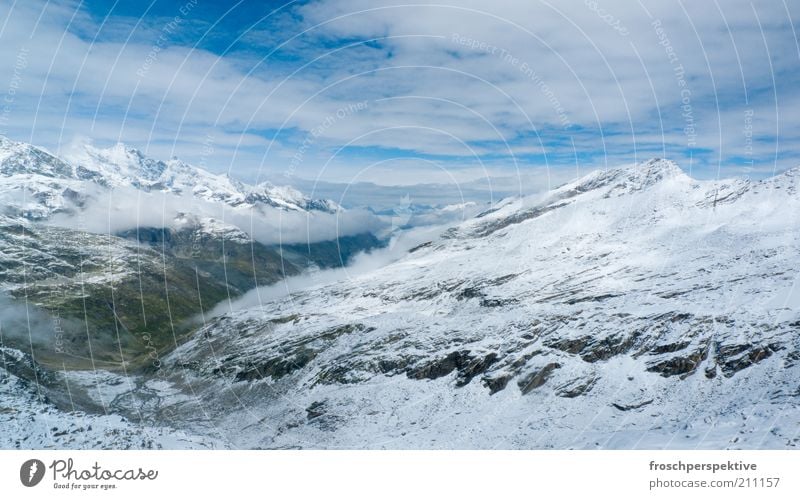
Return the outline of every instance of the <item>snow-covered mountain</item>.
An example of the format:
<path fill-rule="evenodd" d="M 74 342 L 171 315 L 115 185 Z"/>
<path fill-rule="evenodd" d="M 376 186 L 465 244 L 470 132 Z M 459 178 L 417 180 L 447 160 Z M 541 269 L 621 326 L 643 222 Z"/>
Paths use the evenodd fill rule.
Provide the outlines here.
<path fill-rule="evenodd" d="M 545 194 L 507 201 L 413 248 L 403 259 L 372 272 L 297 292 L 287 297 L 209 320 L 185 343 L 163 358 L 159 372 L 125 377 L 109 373 L 94 378 L 80 371 L 60 374 L 70 385 L 104 400 L 107 411 L 150 426 L 166 425 L 233 448 L 770 448 L 795 447 L 800 440 L 800 288 L 797 284 L 800 265 L 800 168 L 766 180 L 696 181 L 670 161 L 652 160 L 635 166 L 596 172 Z"/>
<path fill-rule="evenodd" d="M 0 347 L 0 422 L 0 449 L 76 449 L 101 448 L 108 442 L 118 449 L 146 449 L 217 448 L 221 445 L 212 438 L 190 436 L 185 432 L 167 427 L 159 427 L 129 422 L 118 414 L 102 414 L 102 404 L 95 406 L 92 413 L 75 409 L 69 412 L 57 409 L 53 401 L 41 395 L 42 390 L 53 376 L 48 371 L 37 369 L 30 357 L 16 350 Z M 121 385 L 123 391 L 127 386 Z"/>
<path fill-rule="evenodd" d="M 140 151 L 120 144 L 107 149 L 100 149 L 89 146 L 85 146 L 82 152 L 72 156 L 71 161 L 97 173 L 110 185 L 116 187 L 132 186 L 149 191 L 158 191 L 179 194 L 190 194 L 196 198 L 212 202 L 221 202 L 233 207 L 251 207 L 261 205 L 296 211 L 311 210 L 334 212 L 340 208 L 330 200 L 312 200 L 290 186 L 276 186 L 268 182 L 261 183 L 257 185 L 248 185 L 234 179 L 226 174 L 218 175 L 188 164 L 176 158 L 164 162 L 145 157 Z"/>
<path fill-rule="evenodd" d="M 97 189 L 135 189 L 147 192 L 162 192 L 242 209 L 269 207 L 292 211 L 313 211 L 334 213 L 341 208 L 333 201 L 312 199 L 288 186 L 276 186 L 267 182 L 256 185 L 249 185 L 236 180 L 227 175 L 218 175 L 188 164 L 176 158 L 166 161 L 149 158 L 140 151 L 121 144 L 105 149 L 85 145 L 80 151 L 62 159 L 32 145 L 12 141 L 0 135 L 0 204 L 7 215 L 14 215 L 36 220 L 45 219 L 57 213 L 71 212 L 82 207 Z"/>
<path fill-rule="evenodd" d="M 196 327 L 196 320 L 223 300 L 235 299 L 257 286 L 267 285 L 309 269 L 343 266 L 353 254 L 382 244 L 368 229 L 352 223 L 347 233 L 333 229 L 308 239 L 286 237 L 284 230 L 306 235 L 302 221 L 324 229 L 346 215 L 335 203 L 311 199 L 292 189 L 265 184 L 252 187 L 222 175 L 216 175 L 174 159 L 163 163 L 120 145 L 105 150 L 89 147 L 74 157 L 63 160 L 37 147 L 0 138 L 0 347 L 22 348 L 44 369 L 85 369 L 92 366 L 107 369 L 137 369 L 149 364 L 149 352 L 173 350 Z"/>

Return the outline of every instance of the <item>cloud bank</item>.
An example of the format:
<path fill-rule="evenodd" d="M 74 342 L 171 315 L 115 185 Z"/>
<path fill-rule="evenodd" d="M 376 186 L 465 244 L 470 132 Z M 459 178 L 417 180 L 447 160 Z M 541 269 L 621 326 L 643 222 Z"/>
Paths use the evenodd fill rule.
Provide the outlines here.
<path fill-rule="evenodd" d="M 389 158 L 415 163 L 414 173 L 422 183 L 426 171 L 500 168 L 610 166 L 656 156 L 668 156 L 704 177 L 735 173 L 768 174 L 800 163 L 795 145 L 800 140 L 799 45 L 794 32 L 800 8 L 797 3 L 738 0 L 719 2 L 589 0 L 566 3 L 465 0 L 408 4 L 392 0 L 321 0 L 280 5 L 244 2 L 232 8 L 164 0 L 154 8 L 40 1 L 18 2 L 0 7 L 0 65 L 7 70 L 0 89 L 6 96 L 0 127 L 12 137 L 58 149 L 80 134 L 103 143 L 123 139 L 158 157 L 177 156 L 252 180 L 266 173 L 350 182 L 366 169 L 380 174 Z M 214 152 L 202 157 L 197 144 L 212 143 Z"/>
<path fill-rule="evenodd" d="M 193 197 L 161 192 L 145 192 L 132 188 L 120 188 L 109 190 L 88 184 L 89 188 L 86 205 L 70 213 L 60 213 L 53 216 L 47 223 L 58 226 L 102 234 L 114 234 L 140 227 L 148 227 L 180 229 L 186 227 L 186 222 L 195 223 L 205 218 L 212 218 L 227 225 L 236 227 L 253 239 L 266 245 L 308 243 L 332 240 L 344 236 L 379 231 L 386 225 L 368 211 L 357 209 L 334 213 L 286 211 L 268 206 L 259 206 L 255 208 L 233 208 L 221 203 L 212 203 Z"/>
<path fill-rule="evenodd" d="M 437 238 L 446 226 L 439 226 L 415 228 L 396 234 L 385 248 L 376 249 L 354 255 L 347 267 L 316 271 L 287 278 L 273 285 L 255 288 L 235 300 L 222 302 L 215 307 L 208 316 L 214 317 L 245 309 L 261 309 L 263 305 L 273 300 L 284 299 L 291 300 L 294 293 L 347 280 L 356 280 L 361 276 L 381 268 L 404 257 L 414 247 Z"/>

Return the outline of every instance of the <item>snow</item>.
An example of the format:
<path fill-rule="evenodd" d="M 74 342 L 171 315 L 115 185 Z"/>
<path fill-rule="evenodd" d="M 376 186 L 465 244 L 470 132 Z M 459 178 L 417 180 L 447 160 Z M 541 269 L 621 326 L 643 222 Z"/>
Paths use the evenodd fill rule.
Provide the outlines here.
<path fill-rule="evenodd" d="M 100 415 L 60 409 L 42 397 L 42 389 L 10 373 L 7 362 L 11 359 L 23 362 L 24 356 L 21 352 L 6 348 L 0 347 L 0 356 L 4 361 L 0 366 L 0 442 L 1 449 L 157 449 L 161 448 L 178 449 L 199 449 L 220 448 L 223 444 L 212 438 L 196 435 L 167 427 L 136 423 L 116 414 Z"/>
<path fill-rule="evenodd" d="M 246 210 L 265 206 L 297 212 L 318 211 L 333 213 L 342 209 L 331 201 L 310 199 L 291 187 L 281 187 L 266 183 L 253 186 L 242 183 L 226 175 L 218 175 L 175 158 L 165 161 L 150 158 L 140 151 L 120 143 L 106 149 L 86 145 L 66 158 L 59 158 L 31 145 L 12 141 L 0 135 L 0 203 L 8 214 L 43 221 L 58 213 L 73 214 L 80 211 L 85 202 L 100 199 L 100 193 L 129 189 L 191 196 L 198 200 L 223 205 L 230 208 Z"/>
<path fill-rule="evenodd" d="M 211 319 L 190 340 L 165 357 L 159 379 L 133 374 L 120 384 L 117 374 L 71 373 L 76 385 L 95 392 L 113 412 L 148 427 L 173 429 L 153 437 L 159 445 L 220 445 L 235 448 L 785 448 L 800 443 L 797 381 L 800 377 L 797 294 L 800 197 L 796 169 L 766 181 L 696 181 L 671 162 L 656 159 L 629 167 L 597 172 L 545 194 L 509 200 L 436 236 L 398 260 L 383 267 L 312 286 Z M 107 445 L 129 445 L 125 438 L 108 437 Z M 204 219 L 214 231 L 229 229 Z M 178 429 L 191 436 L 175 440 Z"/>
<path fill-rule="evenodd" d="M 463 224 L 397 262 L 375 271 L 316 287 L 215 319 L 166 360 L 177 386 L 189 386 L 232 447 L 423 448 L 780 448 L 798 445 L 797 380 L 800 368 L 790 359 L 798 350 L 797 306 L 786 290 L 796 288 L 799 219 L 780 215 L 798 212 L 800 201 L 790 190 L 794 177 L 738 185 L 741 196 L 723 203 L 702 202 L 728 182 L 698 182 L 683 174 L 673 163 L 656 160 L 630 168 L 597 173 L 544 195 L 516 200 Z M 467 381 L 463 364 L 438 377 L 413 374 L 457 351 L 469 353 L 472 364 L 493 354 L 495 361 Z M 551 365 L 557 365 L 541 385 L 524 393 L 525 380 Z M 507 375 L 507 386 L 492 393 L 490 383 Z M 282 361 L 289 362 L 288 375 L 272 369 Z"/>

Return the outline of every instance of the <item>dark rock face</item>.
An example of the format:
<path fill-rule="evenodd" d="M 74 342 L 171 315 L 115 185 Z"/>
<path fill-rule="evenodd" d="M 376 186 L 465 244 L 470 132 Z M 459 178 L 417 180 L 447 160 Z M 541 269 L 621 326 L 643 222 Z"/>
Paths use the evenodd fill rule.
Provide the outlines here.
<path fill-rule="evenodd" d="M 788 368 L 794 366 L 800 359 L 800 351 L 795 350 L 795 351 L 790 352 L 785 356 L 784 361 L 784 367 Z"/>
<path fill-rule="evenodd" d="M 483 307 L 493 308 L 510 306 L 518 303 L 518 300 L 514 299 L 502 299 L 486 298 L 482 298 L 478 304 Z"/>
<path fill-rule="evenodd" d="M 460 292 L 456 295 L 456 299 L 460 300 L 476 298 L 482 298 L 484 296 L 479 287 L 466 287 Z"/>
<path fill-rule="evenodd" d="M 252 381 L 271 377 L 277 379 L 292 373 L 306 366 L 317 356 L 318 352 L 311 349 L 302 348 L 289 357 L 279 357 L 268 359 L 260 363 L 247 365 L 244 369 L 235 375 L 235 381 Z"/>
<path fill-rule="evenodd" d="M 316 401 L 311 404 L 307 409 L 306 407 L 307 419 L 310 421 L 325 415 L 326 412 L 325 403 L 320 401 Z"/>
<path fill-rule="evenodd" d="M 505 389 L 509 381 L 512 379 L 513 375 L 511 374 L 504 374 L 499 376 L 493 377 L 487 377 L 483 378 L 483 382 L 485 386 L 489 388 L 490 394 L 494 394 Z"/>
<path fill-rule="evenodd" d="M 407 372 L 408 377 L 414 379 L 436 379 L 448 375 L 454 371 L 458 371 L 458 377 L 456 382 L 456 386 L 460 387 L 468 384 L 474 377 L 487 371 L 488 368 L 497 361 L 498 357 L 494 352 L 481 356 L 472 355 L 469 350 L 451 352 L 443 358 L 426 363 Z"/>
<path fill-rule="evenodd" d="M 413 253 L 425 248 L 431 247 L 433 243 L 432 241 L 428 241 L 420 244 L 412 248 L 407 252 L 412 253 Z"/>
<path fill-rule="evenodd" d="M 589 377 L 587 378 L 579 378 L 562 385 L 556 388 L 556 395 L 565 398 L 574 398 L 589 393 L 597 382 L 599 378 L 595 377 Z"/>
<path fill-rule="evenodd" d="M 546 365 L 540 369 L 532 372 L 524 376 L 518 381 L 518 385 L 523 395 L 526 394 L 537 388 L 542 387 L 555 370 L 561 368 L 561 364 L 553 362 Z"/>
<path fill-rule="evenodd" d="M 775 352 L 783 349 L 782 345 L 774 344 L 763 346 L 757 346 L 750 344 L 737 344 L 717 346 L 714 362 L 705 369 L 704 373 L 707 379 L 716 378 L 718 368 L 725 377 L 730 377 L 742 370 L 769 358 Z M 674 376 L 686 377 L 694 373 L 699 364 L 708 358 L 709 350 L 707 346 L 703 345 L 686 356 L 677 356 L 651 365 L 647 370 L 651 372 L 656 372 L 665 377 Z"/>
<path fill-rule="evenodd" d="M 268 378 L 279 379 L 302 369 L 311 363 L 317 357 L 327 344 L 346 334 L 360 333 L 367 334 L 375 329 L 359 323 L 342 325 L 323 330 L 316 335 L 303 340 L 285 344 L 282 348 L 280 354 L 256 360 L 247 360 L 242 369 L 230 368 L 226 371 L 236 371 L 234 381 L 253 381 Z M 318 381 L 322 383 L 347 383 L 350 372 L 355 366 L 345 360 L 318 375 Z M 286 318 L 279 318 L 278 323 L 287 323 Z M 235 363 L 232 360 L 225 363 Z"/>
<path fill-rule="evenodd" d="M 572 354 L 579 354 L 584 361 L 592 363 L 609 359 L 617 355 L 628 352 L 634 345 L 639 336 L 639 332 L 628 336 L 618 334 L 606 337 L 598 340 L 590 336 L 586 336 L 575 339 L 570 339 L 558 340 L 546 343 L 546 346 Z"/>
<path fill-rule="evenodd" d="M 478 237 L 484 237 L 506 228 L 541 216 L 549 212 L 565 206 L 570 203 L 559 203 L 542 207 L 538 207 L 516 213 L 503 219 L 490 222 L 483 225 L 476 229 L 474 235 Z"/>
<path fill-rule="evenodd" d="M 687 341 L 683 341 L 674 343 L 657 345 L 651 348 L 648 353 L 652 355 L 658 355 L 668 353 L 673 353 L 684 349 L 688 347 L 691 342 Z"/>
<path fill-rule="evenodd" d="M 664 377 L 677 376 L 685 377 L 693 373 L 701 362 L 707 358 L 708 350 L 707 346 L 702 347 L 684 356 L 676 356 L 669 359 L 652 364 L 647 369 L 647 371 L 657 373 Z"/>
<path fill-rule="evenodd" d="M 482 357 L 475 357 L 471 359 L 463 369 L 459 369 L 459 375 L 456 386 L 464 386 L 470 383 L 470 382 L 474 377 L 487 371 L 491 365 L 497 361 L 498 357 L 496 353 L 490 353 Z"/>
<path fill-rule="evenodd" d="M 652 403 L 654 401 L 651 399 L 638 403 L 630 404 L 626 404 L 612 403 L 611 405 L 615 408 L 621 411 L 628 411 L 638 409 L 643 407 Z"/>
<path fill-rule="evenodd" d="M 718 354 L 718 360 L 723 374 L 727 377 L 731 377 L 737 372 L 742 370 L 762 361 L 769 357 L 776 351 L 783 348 L 777 345 L 757 346 L 747 344 L 745 345 L 737 345 L 722 347 Z"/>

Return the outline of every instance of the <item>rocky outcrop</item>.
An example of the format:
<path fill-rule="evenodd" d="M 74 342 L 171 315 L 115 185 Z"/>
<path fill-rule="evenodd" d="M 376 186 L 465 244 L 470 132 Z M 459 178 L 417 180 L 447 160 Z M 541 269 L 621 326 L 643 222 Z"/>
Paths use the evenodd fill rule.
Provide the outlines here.
<path fill-rule="evenodd" d="M 456 383 L 457 387 L 466 386 L 474 377 L 483 373 L 497 361 L 498 357 L 496 353 L 492 352 L 482 355 L 474 355 L 468 350 L 451 352 L 444 357 L 430 362 L 425 363 L 412 369 L 407 372 L 408 378 L 419 379 L 436 379 L 448 375 L 454 371 L 458 372 Z"/>
<path fill-rule="evenodd" d="M 562 368 L 561 364 L 554 362 L 547 364 L 541 368 L 533 371 L 520 378 L 518 382 L 518 385 L 523 395 L 528 393 L 544 385 L 556 369 Z"/>

